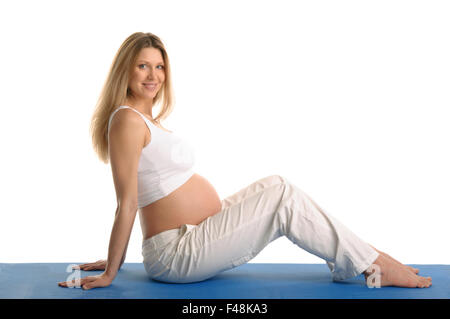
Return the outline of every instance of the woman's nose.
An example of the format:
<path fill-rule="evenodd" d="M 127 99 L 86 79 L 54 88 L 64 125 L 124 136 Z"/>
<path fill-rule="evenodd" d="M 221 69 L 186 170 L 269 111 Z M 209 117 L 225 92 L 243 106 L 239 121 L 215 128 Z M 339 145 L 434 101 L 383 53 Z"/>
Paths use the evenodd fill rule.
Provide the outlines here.
<path fill-rule="evenodd" d="M 153 80 L 155 76 L 154 75 L 155 70 L 154 72 L 154 70 L 149 68 L 147 76 L 147 78 L 151 80 L 152 78 Z"/>

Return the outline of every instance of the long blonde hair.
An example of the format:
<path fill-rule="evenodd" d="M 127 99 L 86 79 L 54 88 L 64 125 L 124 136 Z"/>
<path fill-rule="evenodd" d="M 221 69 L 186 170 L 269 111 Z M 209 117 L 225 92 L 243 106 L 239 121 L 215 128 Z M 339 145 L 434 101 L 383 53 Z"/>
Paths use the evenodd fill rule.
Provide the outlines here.
<path fill-rule="evenodd" d="M 153 100 L 152 110 L 157 103 L 161 103 L 161 110 L 154 120 L 158 123 L 169 116 L 173 109 L 173 104 L 174 100 L 173 93 L 169 59 L 167 53 L 163 44 L 159 37 L 151 33 L 136 32 L 129 36 L 121 45 L 114 58 L 91 119 L 90 128 L 90 134 L 92 137 L 93 148 L 102 162 L 109 163 L 108 139 L 108 126 L 109 118 L 116 107 L 123 105 L 130 94 L 128 87 L 129 76 L 131 69 L 134 64 L 141 49 L 146 48 L 155 48 L 160 50 L 165 66 L 165 80 L 162 87 L 158 92 Z"/>

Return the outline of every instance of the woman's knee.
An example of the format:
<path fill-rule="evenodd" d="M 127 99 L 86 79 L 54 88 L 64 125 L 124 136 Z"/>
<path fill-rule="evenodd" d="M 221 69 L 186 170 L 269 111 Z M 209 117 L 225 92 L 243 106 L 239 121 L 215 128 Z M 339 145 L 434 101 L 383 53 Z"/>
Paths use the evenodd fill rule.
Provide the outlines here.
<path fill-rule="evenodd" d="M 273 199 L 280 198 L 280 200 L 283 200 L 290 191 L 286 189 L 290 188 L 290 184 L 288 180 L 283 176 L 281 175 L 276 174 L 265 177 L 262 181 L 264 185 L 263 187 L 266 194 Z"/>
<path fill-rule="evenodd" d="M 275 174 L 270 176 L 274 183 L 279 184 L 292 185 L 292 183 L 290 181 L 286 176 L 278 174 Z"/>
<path fill-rule="evenodd" d="M 267 176 L 265 179 L 269 181 L 271 185 L 284 184 L 288 182 L 287 178 L 286 178 L 282 175 L 276 174 L 272 174 L 274 175 Z"/>
<path fill-rule="evenodd" d="M 304 191 L 297 186 L 293 183 L 286 177 L 283 175 L 271 175 L 272 179 L 274 180 L 276 184 L 283 185 L 282 190 L 283 201 L 288 199 L 289 198 L 295 198 L 296 201 L 300 201 L 304 200 L 307 196 Z"/>

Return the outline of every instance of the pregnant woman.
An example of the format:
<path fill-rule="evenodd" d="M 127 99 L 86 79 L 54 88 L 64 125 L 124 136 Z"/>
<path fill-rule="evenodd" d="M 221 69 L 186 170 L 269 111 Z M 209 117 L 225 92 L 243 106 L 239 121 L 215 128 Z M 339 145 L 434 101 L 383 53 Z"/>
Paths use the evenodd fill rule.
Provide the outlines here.
<path fill-rule="evenodd" d="M 343 280 L 364 273 L 368 285 L 377 282 L 378 286 L 427 287 L 431 286 L 431 278 L 419 276 L 417 269 L 404 265 L 360 239 L 335 218 L 323 210 L 316 202 L 284 176 L 274 175 L 264 177 L 221 200 L 214 188 L 206 179 L 193 171 L 194 154 L 187 141 L 162 126 L 160 122 L 172 112 L 172 91 L 169 58 L 162 41 L 155 34 L 138 32 L 129 36 L 123 43 L 115 56 L 92 119 L 91 128 L 94 149 L 103 163 L 110 161 L 117 200 L 117 209 L 110 239 L 107 259 L 78 266 L 83 270 L 105 270 L 100 275 L 81 278 L 77 284 L 84 289 L 107 286 L 111 284 L 124 261 L 133 224 L 138 210 L 143 237 L 142 248 L 143 261 L 148 276 L 161 282 L 184 283 L 203 281 L 219 273 L 248 262 L 272 241 L 281 236 L 285 236 L 301 248 L 325 260 L 334 280 Z M 153 107 L 159 102 L 163 108 L 154 118 Z M 63 287 L 74 286 L 75 280 L 57 283 Z"/>

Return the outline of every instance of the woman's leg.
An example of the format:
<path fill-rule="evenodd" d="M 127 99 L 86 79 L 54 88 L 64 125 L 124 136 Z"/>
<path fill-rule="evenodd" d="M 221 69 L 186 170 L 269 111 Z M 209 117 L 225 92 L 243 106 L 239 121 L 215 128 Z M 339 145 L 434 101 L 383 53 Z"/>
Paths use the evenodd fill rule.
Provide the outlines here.
<path fill-rule="evenodd" d="M 224 200 L 223 210 L 208 218 L 198 225 L 190 228 L 180 239 L 161 259 L 171 271 L 165 280 L 176 282 L 189 282 L 205 280 L 223 271 L 240 265 L 250 260 L 272 241 L 281 236 L 285 236 L 300 247 L 328 262 L 334 279 L 339 280 L 353 277 L 360 274 L 368 268 L 379 255 L 375 250 L 348 230 L 334 218 L 325 212 L 307 195 L 285 178 L 274 175 L 259 180 Z"/>
<path fill-rule="evenodd" d="M 301 248 L 327 261 L 334 279 L 340 280 L 350 278 L 365 272 L 377 260 L 382 269 L 389 266 L 376 250 L 360 239 L 333 217 L 320 208 L 310 197 L 286 179 L 276 174 L 259 180 L 223 200 L 223 207 L 220 212 L 206 219 L 198 225 L 184 225 L 182 234 L 159 253 L 158 263 L 160 268 L 168 270 L 156 279 L 168 282 L 193 282 L 205 280 L 219 273 L 245 263 L 254 257 L 269 243 L 280 236 L 285 236 Z"/>
<path fill-rule="evenodd" d="M 242 200 L 248 196 L 261 189 L 264 187 L 261 183 L 262 179 L 240 190 L 233 195 L 229 196 L 222 200 L 222 209 L 223 209 Z M 386 253 L 377 249 L 373 245 L 369 245 L 374 249 L 380 254 L 384 255 L 385 257 L 389 258 L 398 263 L 406 267 L 415 274 L 419 273 L 419 269 L 410 266 L 404 265 Z M 327 264 L 331 267 L 331 262 Z M 272 177 L 267 177 L 270 178 Z"/>
<path fill-rule="evenodd" d="M 221 200 L 222 205 L 222 209 L 228 208 L 230 206 L 240 202 L 244 199 L 268 187 L 279 183 L 280 182 L 276 175 L 272 175 L 260 179 L 244 187 L 238 191 L 231 195 Z"/>

